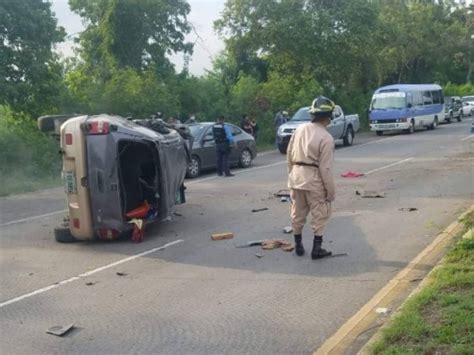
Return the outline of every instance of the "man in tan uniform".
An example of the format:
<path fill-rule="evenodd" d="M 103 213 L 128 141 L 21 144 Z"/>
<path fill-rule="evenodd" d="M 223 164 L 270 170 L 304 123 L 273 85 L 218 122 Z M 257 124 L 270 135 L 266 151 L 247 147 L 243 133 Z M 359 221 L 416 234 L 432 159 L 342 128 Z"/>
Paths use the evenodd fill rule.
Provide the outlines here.
<path fill-rule="evenodd" d="M 290 140 L 287 152 L 288 168 L 289 175 L 288 184 L 292 201 L 291 210 L 291 217 L 295 240 L 295 251 L 298 256 L 303 256 L 305 251 L 302 242 L 302 231 L 305 224 L 307 215 L 311 212 L 312 219 L 311 224 L 314 234 L 313 248 L 311 255 L 312 259 L 318 259 L 333 255 L 332 253 L 321 248 L 324 230 L 331 214 L 331 203 L 335 198 L 335 187 L 332 170 L 335 144 L 333 137 L 327 132 L 326 127 L 330 124 L 335 103 L 324 97 L 320 96 L 314 100 L 310 109 L 312 117 L 312 122 L 298 127 Z"/>

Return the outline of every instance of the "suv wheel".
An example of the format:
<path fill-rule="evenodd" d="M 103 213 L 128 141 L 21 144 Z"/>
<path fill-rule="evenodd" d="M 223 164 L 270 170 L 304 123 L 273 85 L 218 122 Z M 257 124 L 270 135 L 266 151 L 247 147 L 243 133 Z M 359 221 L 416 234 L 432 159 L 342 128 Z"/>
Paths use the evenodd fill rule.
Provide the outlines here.
<path fill-rule="evenodd" d="M 198 157 L 193 155 L 187 169 L 187 174 L 185 175 L 189 178 L 195 178 L 199 176 L 200 175 L 201 165 L 200 161 Z"/>
<path fill-rule="evenodd" d="M 376 135 L 379 136 L 383 136 L 383 131 L 376 131 Z"/>
<path fill-rule="evenodd" d="M 251 152 L 247 149 L 243 149 L 240 155 L 239 163 L 240 167 L 245 168 L 247 168 L 251 166 L 252 162 L 252 157 Z"/>
<path fill-rule="evenodd" d="M 452 121 L 453 119 L 453 112 L 450 112 L 450 114 L 448 118 L 447 117 L 446 121 L 449 125 Z"/>
<path fill-rule="evenodd" d="M 437 128 L 438 124 L 438 119 L 436 116 L 433 122 L 429 127 L 429 129 L 433 130 Z"/>
<path fill-rule="evenodd" d="M 461 110 L 457 119 L 458 122 L 461 122 L 463 118 L 463 111 Z"/>
<path fill-rule="evenodd" d="M 281 154 L 286 154 L 287 152 L 287 146 L 285 145 L 278 145 L 278 150 L 279 150 Z"/>

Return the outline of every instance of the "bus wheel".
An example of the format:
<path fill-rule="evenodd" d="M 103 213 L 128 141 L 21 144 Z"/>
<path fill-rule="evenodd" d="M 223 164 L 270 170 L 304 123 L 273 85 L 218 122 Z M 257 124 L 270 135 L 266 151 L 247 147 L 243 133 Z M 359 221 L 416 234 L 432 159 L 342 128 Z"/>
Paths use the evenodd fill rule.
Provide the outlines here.
<path fill-rule="evenodd" d="M 429 129 L 433 130 L 437 128 L 438 124 L 438 120 L 436 116 L 433 122 L 429 127 Z"/>
<path fill-rule="evenodd" d="M 383 131 L 376 131 L 376 135 L 378 136 L 382 136 L 383 135 Z"/>
<path fill-rule="evenodd" d="M 404 131 L 408 134 L 413 134 L 415 131 L 415 125 L 414 120 L 411 120 L 410 123 L 410 127 L 406 130 Z"/>

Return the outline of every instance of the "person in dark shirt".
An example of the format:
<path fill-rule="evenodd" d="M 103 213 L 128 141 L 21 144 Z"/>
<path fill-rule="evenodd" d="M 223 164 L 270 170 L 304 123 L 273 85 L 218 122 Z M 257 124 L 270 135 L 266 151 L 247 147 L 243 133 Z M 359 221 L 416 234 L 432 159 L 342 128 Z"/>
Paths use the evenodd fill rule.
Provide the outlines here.
<path fill-rule="evenodd" d="M 217 121 L 213 126 L 213 133 L 216 145 L 217 165 L 217 172 L 218 176 L 223 176 L 230 177 L 235 176 L 230 172 L 229 163 L 229 156 L 233 145 L 235 145 L 235 140 L 229 127 L 224 124 L 224 116 L 220 116 Z"/>

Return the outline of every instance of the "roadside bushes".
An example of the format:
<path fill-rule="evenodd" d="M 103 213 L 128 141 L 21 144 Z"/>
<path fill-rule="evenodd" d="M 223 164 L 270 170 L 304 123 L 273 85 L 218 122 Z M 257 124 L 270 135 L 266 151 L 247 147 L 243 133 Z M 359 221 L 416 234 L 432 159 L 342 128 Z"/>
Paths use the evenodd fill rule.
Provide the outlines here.
<path fill-rule="evenodd" d="M 58 184 L 60 180 L 60 157 L 58 153 L 59 145 L 56 140 L 40 132 L 36 126 L 36 122 L 26 115 L 13 113 L 8 107 L 0 106 L 0 175 L 2 183 L 0 185 L 0 196 L 54 186 Z"/>

